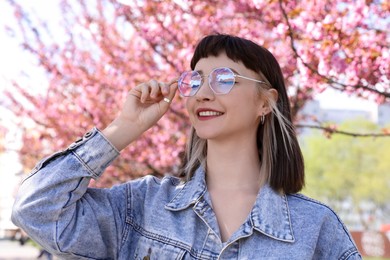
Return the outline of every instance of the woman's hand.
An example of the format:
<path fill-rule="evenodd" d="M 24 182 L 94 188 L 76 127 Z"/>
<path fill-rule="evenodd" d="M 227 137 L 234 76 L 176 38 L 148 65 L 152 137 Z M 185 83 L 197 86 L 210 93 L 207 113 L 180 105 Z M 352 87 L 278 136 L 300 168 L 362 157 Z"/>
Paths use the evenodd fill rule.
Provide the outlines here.
<path fill-rule="evenodd" d="M 107 128 L 102 131 L 106 138 L 120 151 L 137 138 L 144 132 L 156 124 L 159 119 L 166 113 L 175 95 L 177 88 L 177 79 L 167 83 L 152 81 L 138 85 L 129 92 L 123 107 L 119 115 Z"/>

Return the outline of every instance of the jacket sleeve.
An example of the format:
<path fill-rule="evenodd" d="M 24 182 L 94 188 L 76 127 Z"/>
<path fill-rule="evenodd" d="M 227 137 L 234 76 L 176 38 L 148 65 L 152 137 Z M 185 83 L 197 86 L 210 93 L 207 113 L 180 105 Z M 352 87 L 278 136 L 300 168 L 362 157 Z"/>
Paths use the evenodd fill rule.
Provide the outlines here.
<path fill-rule="evenodd" d="M 21 228 L 34 240 L 49 251 L 67 259 L 115 259 L 117 256 L 123 230 L 123 220 L 126 209 L 126 185 L 119 185 L 109 189 L 93 189 L 88 187 L 91 178 L 97 179 L 111 162 L 120 154 L 104 137 L 99 131 L 95 128 L 65 150 L 54 154 L 38 163 L 32 172 L 22 183 L 15 201 L 12 214 L 12 221 Z"/>
<path fill-rule="evenodd" d="M 362 260 L 361 256 L 353 239 L 350 233 L 347 228 L 338 216 L 332 209 L 328 208 L 322 220 L 322 224 L 319 236 L 320 240 L 317 246 L 317 254 L 318 258 L 323 259 L 353 260 Z"/>

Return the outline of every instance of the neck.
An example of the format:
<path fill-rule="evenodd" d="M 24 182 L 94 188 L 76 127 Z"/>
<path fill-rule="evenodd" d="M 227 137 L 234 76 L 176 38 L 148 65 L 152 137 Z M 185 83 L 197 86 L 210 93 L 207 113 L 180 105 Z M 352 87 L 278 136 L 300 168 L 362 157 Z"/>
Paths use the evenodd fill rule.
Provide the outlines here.
<path fill-rule="evenodd" d="M 228 142 L 220 142 L 212 140 L 208 140 L 207 153 L 207 160 L 206 177 L 207 185 L 209 190 L 215 189 L 232 190 L 243 190 L 252 192 L 257 194 L 262 184 L 261 179 L 260 168 L 261 164 L 258 155 L 256 140 L 251 139 Z"/>

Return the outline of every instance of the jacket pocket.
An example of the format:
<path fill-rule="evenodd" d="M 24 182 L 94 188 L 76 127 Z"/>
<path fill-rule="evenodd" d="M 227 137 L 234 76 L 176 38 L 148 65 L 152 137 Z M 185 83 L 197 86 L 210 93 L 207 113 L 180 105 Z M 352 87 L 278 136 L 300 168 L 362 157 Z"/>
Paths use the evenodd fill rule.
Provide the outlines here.
<path fill-rule="evenodd" d="M 139 260 L 179 260 L 184 258 L 186 251 L 183 249 L 170 244 L 165 243 L 161 241 L 151 239 L 143 237 L 141 237 L 138 241 L 135 249 L 134 256 L 132 259 Z"/>

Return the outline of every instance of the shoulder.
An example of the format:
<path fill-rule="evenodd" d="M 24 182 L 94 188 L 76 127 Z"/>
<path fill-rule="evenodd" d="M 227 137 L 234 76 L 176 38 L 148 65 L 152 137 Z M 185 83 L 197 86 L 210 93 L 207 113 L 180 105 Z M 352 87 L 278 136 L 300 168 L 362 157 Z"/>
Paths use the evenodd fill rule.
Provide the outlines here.
<path fill-rule="evenodd" d="M 319 201 L 302 194 L 298 193 L 299 194 L 288 194 L 287 197 L 290 209 L 294 209 L 296 208 L 300 210 L 303 209 L 309 210 L 309 212 L 313 211 L 313 213 L 332 216 L 338 219 L 339 220 L 338 216 L 332 208 L 322 202 Z"/>
<path fill-rule="evenodd" d="M 158 225 L 168 218 L 169 212 L 165 209 L 165 205 L 169 203 L 183 188 L 183 186 L 180 179 L 175 177 L 169 176 L 160 179 L 154 176 L 149 176 L 150 175 L 126 183 L 127 193 L 127 203 L 126 208 L 127 220 L 140 227 L 150 226 Z"/>
<path fill-rule="evenodd" d="M 127 183 L 132 186 L 144 187 L 155 188 L 159 188 L 157 189 L 164 187 L 166 188 L 171 187 L 175 187 L 181 184 L 182 183 L 181 179 L 173 176 L 166 176 L 162 178 L 159 178 L 155 176 L 151 175 L 147 175 L 143 177 L 131 181 Z"/>
<path fill-rule="evenodd" d="M 308 236 L 316 240 L 316 248 L 318 253 L 329 253 L 333 254 L 327 259 L 349 259 L 359 255 L 355 244 L 347 228 L 333 209 L 320 201 L 313 199 L 301 194 L 289 194 L 287 197 L 294 234 L 298 237 Z M 332 252 L 329 252 L 329 248 L 332 248 Z"/>
<path fill-rule="evenodd" d="M 177 192 L 182 183 L 181 179 L 173 176 L 168 176 L 160 178 L 154 176 L 148 175 L 147 176 L 131 181 L 127 183 L 128 191 L 128 196 L 134 199 L 140 200 L 158 198 L 161 200 L 169 201 Z"/>
<path fill-rule="evenodd" d="M 294 217 L 298 217 L 301 219 L 305 219 L 305 221 L 309 223 L 312 222 L 317 224 L 332 225 L 336 225 L 343 229 L 347 233 L 347 229 L 339 217 L 333 209 L 325 204 L 319 201 L 306 196 L 302 194 L 287 194 L 288 205 L 292 219 Z"/>

